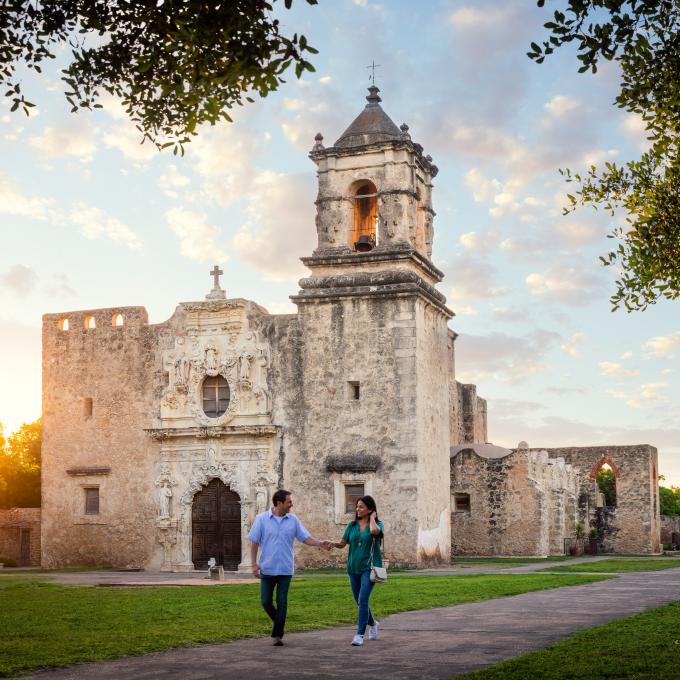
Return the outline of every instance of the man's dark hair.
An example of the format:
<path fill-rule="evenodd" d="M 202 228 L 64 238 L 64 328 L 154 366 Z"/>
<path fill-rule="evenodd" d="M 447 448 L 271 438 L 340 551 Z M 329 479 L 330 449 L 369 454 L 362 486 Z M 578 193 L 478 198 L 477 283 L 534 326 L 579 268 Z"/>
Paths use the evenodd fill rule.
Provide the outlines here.
<path fill-rule="evenodd" d="M 275 508 L 278 503 L 285 503 L 286 498 L 291 495 L 291 492 L 283 489 L 279 489 L 273 494 L 272 501 Z"/>

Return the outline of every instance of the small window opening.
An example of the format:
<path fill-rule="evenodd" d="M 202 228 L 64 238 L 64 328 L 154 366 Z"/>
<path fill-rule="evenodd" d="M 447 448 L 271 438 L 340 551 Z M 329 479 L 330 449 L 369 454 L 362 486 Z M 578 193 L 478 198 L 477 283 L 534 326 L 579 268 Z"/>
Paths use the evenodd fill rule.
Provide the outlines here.
<path fill-rule="evenodd" d="M 212 377 L 208 377 L 204 382 L 202 388 L 202 392 L 203 410 L 208 417 L 215 418 L 220 416 L 225 413 L 228 407 L 230 399 L 230 393 L 229 386 L 226 380 L 222 375 Z"/>
<path fill-rule="evenodd" d="M 85 488 L 85 514 L 92 515 L 99 514 L 100 502 L 99 491 L 99 487 L 93 487 L 89 488 Z"/>
<path fill-rule="evenodd" d="M 96 324 L 95 319 L 93 316 L 86 316 L 84 322 L 84 327 L 89 330 L 90 329 L 94 329 L 96 328 Z"/>
<path fill-rule="evenodd" d="M 93 413 L 93 398 L 83 398 L 83 415 L 86 417 L 91 417 Z"/>
<path fill-rule="evenodd" d="M 63 331 L 68 331 L 69 329 L 69 320 L 66 318 L 59 320 L 58 325 L 59 329 Z"/>
<path fill-rule="evenodd" d="M 470 495 L 463 493 L 455 493 L 454 496 L 454 512 L 470 512 Z"/>
<path fill-rule="evenodd" d="M 377 244 L 377 229 L 378 213 L 377 190 L 372 182 L 367 181 L 359 183 L 353 193 L 354 203 L 354 225 L 352 243 L 354 250 L 358 252 L 366 252 L 372 250 Z"/>
<path fill-rule="evenodd" d="M 597 505 L 601 507 L 603 505 L 609 507 L 615 507 L 617 504 L 616 477 L 614 472 L 609 464 L 605 463 L 601 467 L 596 478 L 598 488 L 599 496 Z"/>
<path fill-rule="evenodd" d="M 360 381 L 350 381 L 349 384 L 350 398 L 354 400 L 360 400 Z"/>
<path fill-rule="evenodd" d="M 112 326 L 120 327 L 124 325 L 124 318 L 122 314 L 118 313 L 113 315 L 112 320 Z"/>
<path fill-rule="evenodd" d="M 356 507 L 357 501 L 365 495 L 364 490 L 364 484 L 362 483 L 345 484 L 345 512 L 348 514 L 354 514 L 356 511 Z"/>

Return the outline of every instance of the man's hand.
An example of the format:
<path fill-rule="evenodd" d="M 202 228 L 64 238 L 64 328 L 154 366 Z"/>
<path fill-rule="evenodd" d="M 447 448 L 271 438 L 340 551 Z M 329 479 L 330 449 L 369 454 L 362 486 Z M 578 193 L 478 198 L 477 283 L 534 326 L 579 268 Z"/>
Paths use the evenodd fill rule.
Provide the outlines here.
<path fill-rule="evenodd" d="M 261 578 L 261 573 L 260 566 L 256 563 L 255 563 L 252 568 L 253 575 L 257 578 Z"/>
<path fill-rule="evenodd" d="M 330 551 L 333 546 L 333 543 L 329 540 L 324 540 L 320 542 L 320 546 L 326 550 L 326 551 Z"/>

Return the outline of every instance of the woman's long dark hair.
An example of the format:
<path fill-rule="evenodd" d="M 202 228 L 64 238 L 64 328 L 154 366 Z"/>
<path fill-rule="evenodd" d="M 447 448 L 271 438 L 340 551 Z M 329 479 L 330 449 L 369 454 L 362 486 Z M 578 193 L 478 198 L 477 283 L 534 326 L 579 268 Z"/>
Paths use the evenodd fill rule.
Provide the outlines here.
<path fill-rule="evenodd" d="M 371 512 L 376 512 L 376 523 L 378 520 L 377 507 L 375 501 L 372 496 L 366 495 L 357 500 L 357 504 L 360 500 L 366 506 L 369 511 L 369 518 Z M 359 520 L 358 516 L 355 509 L 355 521 Z"/>

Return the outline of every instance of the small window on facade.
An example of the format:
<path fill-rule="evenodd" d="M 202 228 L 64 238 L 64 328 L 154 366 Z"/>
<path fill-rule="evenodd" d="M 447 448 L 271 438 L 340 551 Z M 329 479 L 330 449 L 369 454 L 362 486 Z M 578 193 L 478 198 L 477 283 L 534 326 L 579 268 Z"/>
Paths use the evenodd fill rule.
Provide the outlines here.
<path fill-rule="evenodd" d="M 350 399 L 356 400 L 360 400 L 360 381 L 349 381 L 349 389 Z"/>
<path fill-rule="evenodd" d="M 96 324 L 95 320 L 93 316 L 86 316 L 84 320 L 84 325 L 85 329 L 92 329 L 96 328 Z"/>
<path fill-rule="evenodd" d="M 69 322 L 67 318 L 66 318 L 59 320 L 58 325 L 59 329 L 63 331 L 68 331 L 69 329 Z"/>
<path fill-rule="evenodd" d="M 90 515 L 94 515 L 99 514 L 99 487 L 94 487 L 92 488 L 85 488 L 85 514 Z"/>
<path fill-rule="evenodd" d="M 364 483 L 359 483 L 357 484 L 345 484 L 345 511 L 349 514 L 355 514 L 357 501 L 365 495 L 364 490 Z"/>
<path fill-rule="evenodd" d="M 124 325 L 124 318 L 122 314 L 118 313 L 117 313 L 113 315 L 112 320 L 112 326 L 114 326 L 119 327 Z"/>
<path fill-rule="evenodd" d="M 93 413 L 93 398 L 84 398 L 83 401 L 83 415 L 86 417 L 91 417 Z"/>
<path fill-rule="evenodd" d="M 470 494 L 458 493 L 454 495 L 454 512 L 470 512 Z"/>
<path fill-rule="evenodd" d="M 225 413 L 228 407 L 230 399 L 230 392 L 228 383 L 224 377 L 220 375 L 206 378 L 202 387 L 202 392 L 203 410 L 208 417 L 216 418 Z"/>

